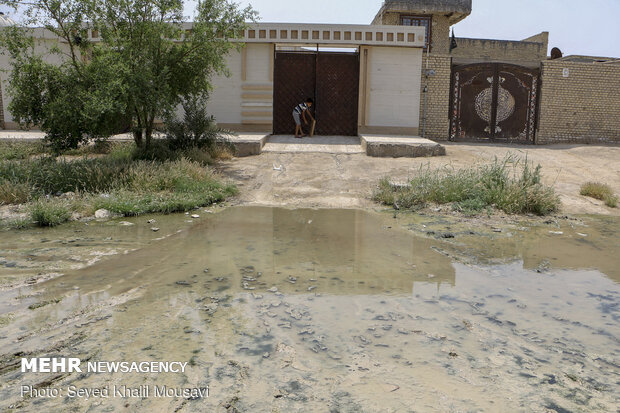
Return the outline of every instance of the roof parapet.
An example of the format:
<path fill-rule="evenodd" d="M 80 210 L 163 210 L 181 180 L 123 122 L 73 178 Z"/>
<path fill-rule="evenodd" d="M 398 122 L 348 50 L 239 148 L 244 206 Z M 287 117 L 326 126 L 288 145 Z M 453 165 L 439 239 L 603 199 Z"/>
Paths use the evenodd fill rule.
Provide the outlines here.
<path fill-rule="evenodd" d="M 472 0 L 385 0 L 373 22 L 377 22 L 380 17 L 387 13 L 406 13 L 424 15 L 431 15 L 440 14 L 448 17 L 450 24 L 455 24 L 462 20 L 471 14 L 472 8 Z"/>

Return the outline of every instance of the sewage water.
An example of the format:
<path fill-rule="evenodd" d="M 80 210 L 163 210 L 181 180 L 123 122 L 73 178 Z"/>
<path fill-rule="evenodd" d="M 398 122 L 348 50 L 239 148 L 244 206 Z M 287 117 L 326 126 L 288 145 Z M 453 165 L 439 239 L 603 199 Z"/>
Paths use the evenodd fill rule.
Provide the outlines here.
<path fill-rule="evenodd" d="M 124 252 L 41 283 L 0 291 L 0 408 L 17 411 L 118 411 L 361 412 L 490 411 L 515 412 L 616 411 L 620 401 L 620 307 L 620 222 L 612 219 L 589 221 L 589 226 L 550 232 L 548 228 L 519 228 L 513 236 L 493 240 L 468 231 L 451 241 L 416 236 L 387 215 L 354 210 L 296 210 L 238 206 L 204 218 L 151 243 L 154 234 L 136 217 L 116 245 Z M 74 373 L 21 373 L 21 357 L 77 357 L 86 361 L 187 361 L 184 373 L 90 372 Z M 207 394 L 155 395 L 155 385 L 178 389 L 209 389 Z M 70 389 L 109 389 L 109 396 L 77 397 Z M 49 390 L 47 394 L 21 394 L 23 384 Z M 30 236 L 46 239 L 63 239 L 59 229 Z M 0 275 L 7 278 L 13 269 L 3 267 Z M 102 225 L 92 233 L 109 231 L 109 224 Z M 162 216 L 158 225 L 172 227 Z M 31 247 L 31 256 L 41 255 Z"/>

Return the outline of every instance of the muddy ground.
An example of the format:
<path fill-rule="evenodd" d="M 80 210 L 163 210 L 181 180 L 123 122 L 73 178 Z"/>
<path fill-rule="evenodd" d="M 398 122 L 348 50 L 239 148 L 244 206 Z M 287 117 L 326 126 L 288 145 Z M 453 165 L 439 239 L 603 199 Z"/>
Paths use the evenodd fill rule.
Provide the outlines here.
<path fill-rule="evenodd" d="M 447 165 L 460 168 L 493 161 L 497 157 L 501 159 L 510 154 L 526 157 L 536 164 L 542 164 L 545 182 L 554 186 L 561 198 L 563 214 L 599 214 L 620 216 L 620 209 L 610 209 L 600 201 L 579 195 L 580 185 L 588 181 L 598 181 L 610 185 L 615 192 L 620 194 L 620 146 L 583 146 L 569 145 L 539 146 L 483 144 L 447 144 L 447 156 L 427 158 L 372 158 L 362 154 L 294 153 L 264 153 L 259 156 L 235 159 L 223 163 L 220 168 L 221 172 L 235 181 L 240 187 L 239 203 L 243 205 L 261 205 L 299 207 L 370 208 L 376 205 L 370 199 L 380 177 L 390 176 L 395 182 L 404 182 L 422 166 L 440 167 Z"/>
<path fill-rule="evenodd" d="M 261 411 L 458 411 L 609 412 L 617 410 L 619 296 L 620 211 L 578 194 L 581 183 L 591 180 L 605 182 L 620 194 L 620 147 L 569 146 L 535 147 L 470 144 L 448 145 L 446 158 L 378 159 L 359 154 L 271 153 L 223 162 L 219 172 L 239 185 L 240 195 L 228 203 L 194 211 L 199 218 L 178 214 L 73 222 L 58 228 L 2 232 L 0 258 L 0 411 L 205 411 L 228 412 Z M 395 213 L 372 202 L 371 194 L 383 175 L 402 183 L 422 165 L 465 167 L 505 157 L 510 152 L 542 165 L 546 183 L 553 184 L 563 200 L 562 212 L 550 217 L 483 215 L 471 218 L 454 213 L 449 206 L 433 207 L 415 214 Z M 20 374 L 19 358 L 25 356 L 78 356 L 85 360 L 191 360 L 187 374 L 164 376 L 96 374 Z M 210 397 L 84 399 L 21 397 L 16 388 L 25 383 L 43 388 L 96 387 L 119 384 L 209 387 Z M 287 208 L 228 208 L 232 205 L 283 206 Z M 379 214 L 350 208 L 384 210 Z M 151 231 L 155 219 L 159 232 Z"/>

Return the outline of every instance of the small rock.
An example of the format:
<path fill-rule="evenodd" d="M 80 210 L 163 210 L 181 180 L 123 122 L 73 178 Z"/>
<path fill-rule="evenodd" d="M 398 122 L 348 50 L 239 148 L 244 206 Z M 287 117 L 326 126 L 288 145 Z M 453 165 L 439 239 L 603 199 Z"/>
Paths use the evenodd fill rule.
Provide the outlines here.
<path fill-rule="evenodd" d="M 503 231 L 502 230 L 501 228 L 492 228 L 492 231 L 495 232 L 499 233 Z"/>
<path fill-rule="evenodd" d="M 153 227 L 150 229 L 154 232 L 156 232 L 160 230 L 161 229 L 157 227 Z"/>
<path fill-rule="evenodd" d="M 317 286 L 311 286 L 306 290 L 311 291 L 317 288 Z"/>
<path fill-rule="evenodd" d="M 270 353 L 269 352 L 265 352 L 263 355 L 263 358 L 268 358 L 270 357 Z"/>
<path fill-rule="evenodd" d="M 133 226 L 134 224 L 130 222 L 126 221 L 123 221 L 119 222 L 119 225 L 124 226 Z"/>
<path fill-rule="evenodd" d="M 550 234 L 555 235 L 563 235 L 563 232 L 561 231 L 549 231 Z"/>
<path fill-rule="evenodd" d="M 176 281 L 175 284 L 185 286 L 190 286 L 191 284 L 189 282 L 185 281 Z"/>
<path fill-rule="evenodd" d="M 95 218 L 99 219 L 103 219 L 110 218 L 111 214 L 111 212 L 105 209 L 97 209 L 99 210 L 95 211 Z"/>
<path fill-rule="evenodd" d="M 196 214 L 192 214 L 191 217 L 192 218 L 197 219 L 195 218 L 200 218 L 200 216 Z"/>
<path fill-rule="evenodd" d="M 147 224 L 152 224 L 156 222 L 156 220 L 154 219 L 149 219 L 147 222 Z"/>
<path fill-rule="evenodd" d="M 272 287 L 267 290 L 268 292 L 272 292 L 274 293 L 278 291 L 278 288 L 274 286 L 275 287 Z"/>

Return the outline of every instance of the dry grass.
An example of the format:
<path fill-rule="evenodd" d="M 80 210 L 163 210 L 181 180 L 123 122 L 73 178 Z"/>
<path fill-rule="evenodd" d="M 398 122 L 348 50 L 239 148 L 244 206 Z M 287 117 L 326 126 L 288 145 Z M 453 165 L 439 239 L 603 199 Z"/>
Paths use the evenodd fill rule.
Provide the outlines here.
<path fill-rule="evenodd" d="M 587 182 L 581 186 L 580 193 L 581 195 L 591 197 L 600 200 L 604 201 L 606 206 L 613 208 L 617 207 L 618 201 L 618 196 L 613 193 L 613 191 L 609 185 L 597 182 Z"/>

